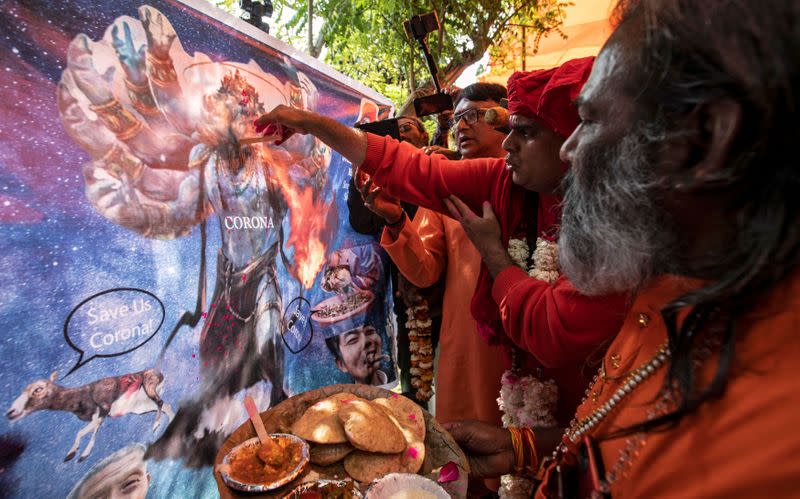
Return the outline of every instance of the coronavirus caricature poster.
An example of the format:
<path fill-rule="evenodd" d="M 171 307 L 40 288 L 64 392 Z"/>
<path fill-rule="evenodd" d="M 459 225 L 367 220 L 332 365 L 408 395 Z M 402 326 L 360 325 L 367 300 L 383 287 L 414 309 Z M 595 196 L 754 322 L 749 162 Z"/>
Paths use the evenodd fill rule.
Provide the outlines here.
<path fill-rule="evenodd" d="M 386 99 L 203 2 L 154 1 L 144 4 L 106 0 L 8 0 L 0 4 L 0 352 L 0 400 L 6 413 L 0 424 L 0 490 L 12 497 L 102 497 L 115 487 L 134 497 L 213 497 L 217 493 L 210 466 L 224 438 L 247 418 L 241 399 L 251 394 L 261 410 L 297 393 L 329 384 L 353 382 L 390 386 L 396 382 L 394 329 L 385 255 L 372 238 L 356 234 L 349 226 L 346 200 L 350 165 L 313 137 L 296 135 L 280 145 L 241 141 L 256 136 L 254 118 L 280 104 L 318 111 L 347 124 L 384 117 L 390 110 Z"/>

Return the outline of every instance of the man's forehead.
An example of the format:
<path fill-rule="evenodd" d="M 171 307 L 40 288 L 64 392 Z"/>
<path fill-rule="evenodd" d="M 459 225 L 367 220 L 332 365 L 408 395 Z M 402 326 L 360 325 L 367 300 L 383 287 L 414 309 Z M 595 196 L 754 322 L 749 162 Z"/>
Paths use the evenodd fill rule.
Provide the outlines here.
<path fill-rule="evenodd" d="M 521 126 L 530 126 L 535 124 L 538 122 L 534 118 L 522 115 L 523 114 L 511 114 L 509 119 L 512 125 Z"/>
<path fill-rule="evenodd" d="M 583 87 L 576 101 L 576 105 L 580 106 L 595 103 L 604 97 L 608 97 L 608 92 L 616 87 L 616 83 L 620 82 L 620 77 L 622 66 L 622 59 L 621 50 L 617 43 L 613 43 L 605 46 L 596 59 L 594 63 L 589 77 Z"/>
<path fill-rule="evenodd" d="M 456 107 L 454 111 L 457 113 L 465 110 L 472 109 L 481 109 L 498 106 L 499 104 L 498 102 L 491 100 L 485 100 L 475 101 L 466 99 L 462 99 Z"/>
<path fill-rule="evenodd" d="M 509 119 L 511 127 L 518 128 L 548 128 L 548 126 L 538 119 L 534 117 L 527 116 L 520 114 L 511 114 Z"/>
<path fill-rule="evenodd" d="M 132 458 L 110 463 L 89 479 L 82 489 L 86 491 L 93 490 L 97 488 L 103 488 L 113 484 L 117 484 L 126 479 L 134 473 L 146 474 L 146 467 L 140 456 L 138 459 Z"/>

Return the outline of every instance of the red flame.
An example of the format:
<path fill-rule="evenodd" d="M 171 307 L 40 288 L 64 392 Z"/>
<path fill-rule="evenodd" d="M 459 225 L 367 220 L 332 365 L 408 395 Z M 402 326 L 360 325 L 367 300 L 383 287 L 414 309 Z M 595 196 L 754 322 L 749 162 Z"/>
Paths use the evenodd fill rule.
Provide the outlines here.
<path fill-rule="evenodd" d="M 265 165 L 269 168 L 269 177 L 280 188 L 289 207 L 290 225 L 289 237 L 286 246 L 294 248 L 294 265 L 289 270 L 302 284 L 305 289 L 310 289 L 317 275 L 324 265 L 327 251 L 327 236 L 331 229 L 328 225 L 333 203 L 327 202 L 318 195 L 311 186 L 298 186 L 289 176 L 289 166 L 298 161 L 289 154 L 263 148 L 259 148 Z"/>

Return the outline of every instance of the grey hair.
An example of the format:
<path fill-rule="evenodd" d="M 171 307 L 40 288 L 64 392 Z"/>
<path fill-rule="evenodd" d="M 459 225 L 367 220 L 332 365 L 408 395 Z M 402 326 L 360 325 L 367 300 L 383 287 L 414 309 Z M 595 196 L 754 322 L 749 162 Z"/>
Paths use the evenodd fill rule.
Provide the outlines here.
<path fill-rule="evenodd" d="M 653 152 L 667 139 L 664 125 L 660 123 L 640 123 L 616 145 L 604 150 L 588 150 L 577 159 L 563 180 L 565 193 L 559 240 L 559 261 L 564 273 L 581 292 L 588 295 L 601 295 L 635 290 L 656 273 L 663 271 L 669 259 L 664 257 L 675 250 L 670 228 L 665 214 L 658 204 L 659 181 L 653 167 Z"/>

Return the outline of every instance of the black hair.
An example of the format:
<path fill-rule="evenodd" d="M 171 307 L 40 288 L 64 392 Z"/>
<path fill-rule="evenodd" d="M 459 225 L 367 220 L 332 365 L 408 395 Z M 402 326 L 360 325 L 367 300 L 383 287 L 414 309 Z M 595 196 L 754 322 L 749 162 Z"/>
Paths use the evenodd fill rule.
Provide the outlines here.
<path fill-rule="evenodd" d="M 337 362 L 343 362 L 343 357 L 339 345 L 339 335 L 331 337 L 325 339 L 326 346 L 334 357 Z"/>
<path fill-rule="evenodd" d="M 420 132 L 427 135 L 427 131 L 424 125 L 420 119 L 414 116 L 404 115 L 396 117 L 398 120 L 402 118 L 411 120 L 415 125 Z"/>
<path fill-rule="evenodd" d="M 372 328 L 373 330 L 377 330 L 368 322 L 359 326 L 339 334 L 335 336 L 331 337 L 325 339 L 326 346 L 334 357 L 336 361 L 342 361 L 343 363 L 343 358 L 339 344 L 339 338 L 350 332 L 355 330 L 360 329 Z"/>
<path fill-rule="evenodd" d="M 474 84 L 469 85 L 460 91 L 457 100 L 456 105 L 462 100 L 464 99 L 472 101 L 482 101 L 491 100 L 500 103 L 501 99 L 507 98 L 507 90 L 505 86 L 494 83 L 479 82 Z"/>

